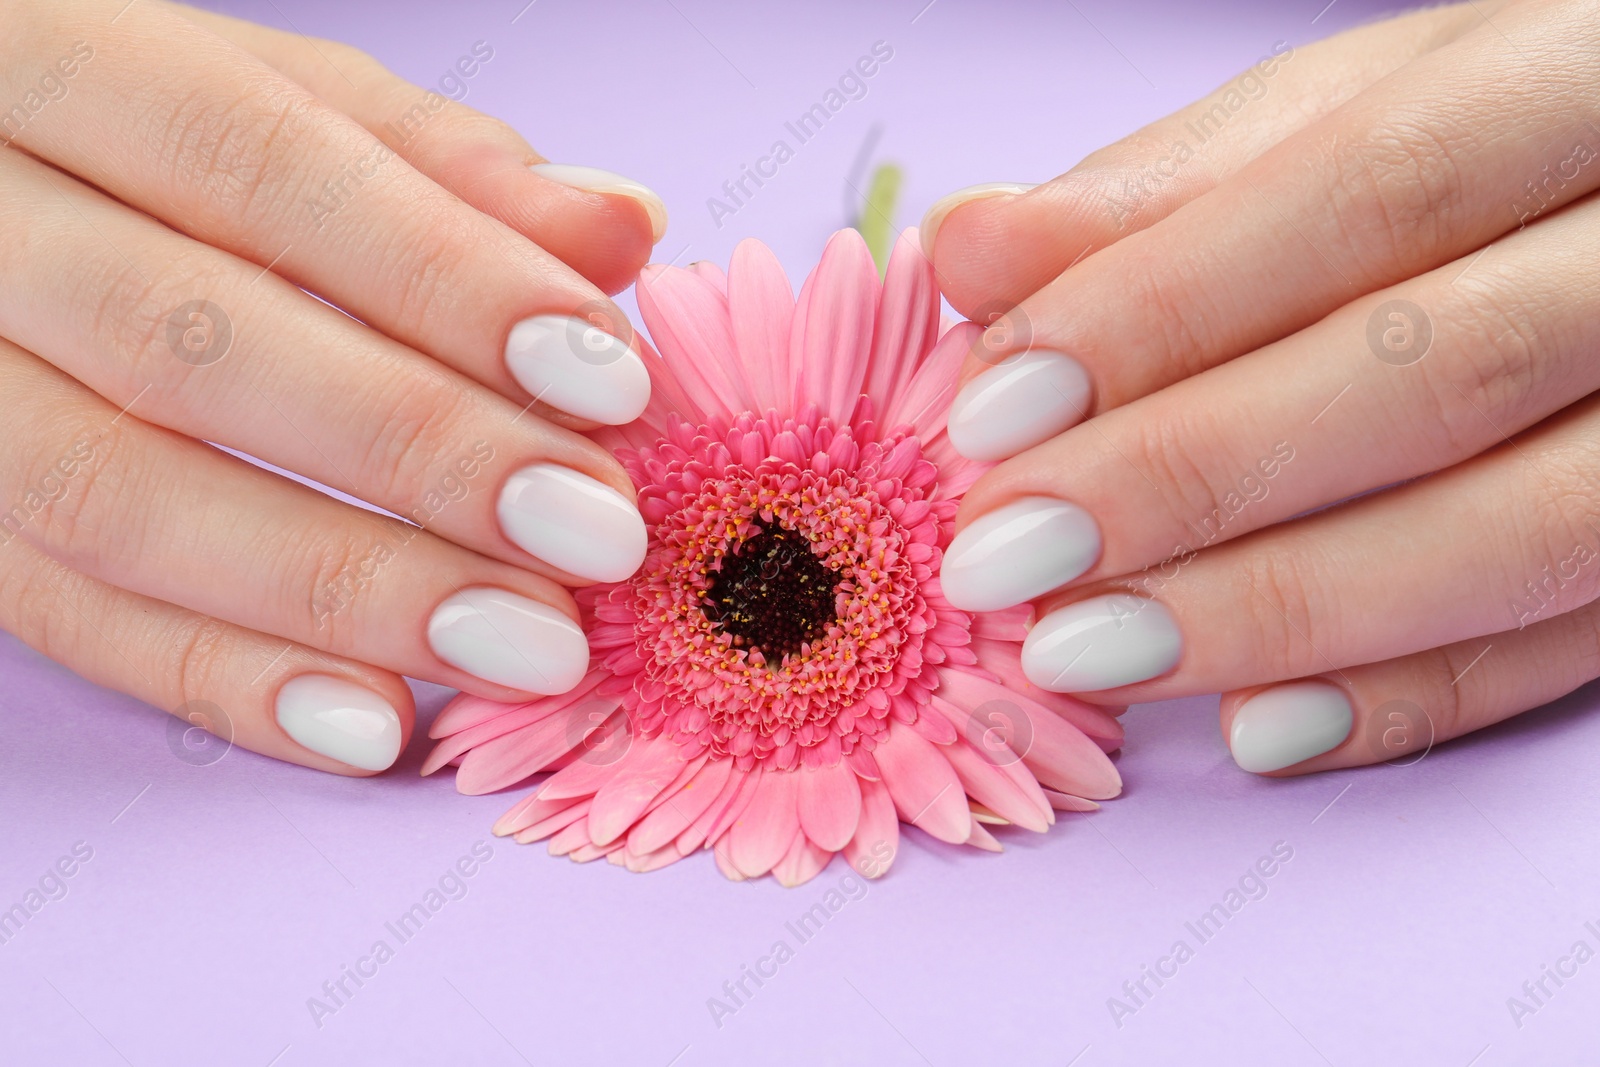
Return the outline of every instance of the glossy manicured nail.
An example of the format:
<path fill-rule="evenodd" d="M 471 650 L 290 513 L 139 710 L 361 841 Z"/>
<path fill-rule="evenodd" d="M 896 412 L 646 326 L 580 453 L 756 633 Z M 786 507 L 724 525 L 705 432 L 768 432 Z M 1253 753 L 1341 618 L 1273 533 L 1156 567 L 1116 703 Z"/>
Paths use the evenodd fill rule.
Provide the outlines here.
<path fill-rule="evenodd" d="M 537 694 L 560 694 L 572 689 L 585 675 L 589 660 L 588 642 L 581 628 L 568 615 L 549 605 L 497 588 L 479 587 L 461 591 L 439 605 L 428 620 L 429 645 L 440 659 L 483 680 Z"/>
<path fill-rule="evenodd" d="M 552 163 L 531 165 L 530 170 L 542 177 L 572 187 L 597 193 L 623 195 L 635 200 L 644 208 L 651 222 L 653 243 L 661 240 L 667 230 L 668 218 L 664 202 L 653 190 L 636 181 L 606 170 L 586 166 Z"/>
<path fill-rule="evenodd" d="M 330 675 L 308 674 L 291 679 L 280 688 L 275 703 L 275 716 L 280 726 L 296 742 L 310 750 L 360 769 L 379 772 L 392 765 L 400 753 L 402 730 L 398 713 L 384 698 L 364 686 Z"/>
<path fill-rule="evenodd" d="M 514 325 L 507 340 L 505 358 L 509 372 L 526 391 L 550 407 L 603 424 L 618 425 L 637 419 L 650 401 L 650 376 L 641 358 L 623 340 L 578 317 L 551 314 L 530 317 Z"/>
<path fill-rule="evenodd" d="M 497 517 L 507 538 L 529 553 L 572 574 L 598 581 L 615 582 L 630 577 L 644 559 L 647 545 L 646 526 L 637 508 L 628 498 L 606 484 L 570 468 L 551 463 L 537 463 L 513 473 L 502 488 L 497 506 Z"/>
<path fill-rule="evenodd" d="M 1033 184 L 995 182 L 975 185 L 958 190 L 943 197 L 934 203 L 925 214 L 919 227 L 919 235 L 925 255 L 932 259 L 938 229 L 948 214 L 958 207 L 975 200 L 997 196 L 1025 193 L 1037 186 Z"/>
<path fill-rule="evenodd" d="M 1237 766 L 1252 773 L 1264 773 L 1288 767 L 1336 748 L 1348 738 L 1353 720 L 1352 708 L 1344 691 L 1333 685 L 1313 680 L 1272 686 L 1247 700 L 1235 713 L 1228 742 Z"/>
<path fill-rule="evenodd" d="M 944 554 L 940 581 L 946 598 L 958 608 L 973 611 L 997 610 L 1028 601 L 1079 576 L 1092 566 L 1101 552 L 1101 537 L 1095 520 L 1084 509 L 1061 500 L 1047 497 L 1024 497 L 999 508 L 972 522 L 956 536 Z"/>
<path fill-rule="evenodd" d="M 1145 681 L 1171 669 L 1178 662 L 1183 644 L 1174 616 L 1158 602 L 1127 594 L 1111 594 L 1068 605 L 1047 615 L 1033 627 L 1024 643 L 1020 662 L 1028 678 L 1042 688 L 1057 692 L 1092 692 Z"/>
<path fill-rule="evenodd" d="M 949 413 L 947 430 L 951 445 L 967 459 L 986 462 L 1005 459 L 1045 441 L 1083 420 L 1088 410 L 1092 386 L 1087 373 L 1077 361 L 1062 353 L 1042 349 L 1022 351 L 978 375 L 959 391 Z"/>

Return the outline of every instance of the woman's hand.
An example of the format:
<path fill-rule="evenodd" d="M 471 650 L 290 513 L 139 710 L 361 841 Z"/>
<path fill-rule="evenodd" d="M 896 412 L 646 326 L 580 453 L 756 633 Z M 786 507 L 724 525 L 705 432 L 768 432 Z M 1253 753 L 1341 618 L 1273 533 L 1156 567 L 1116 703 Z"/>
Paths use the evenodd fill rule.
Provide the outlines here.
<path fill-rule="evenodd" d="M 994 322 L 969 361 L 948 425 L 952 444 L 972 458 L 1003 461 L 968 493 L 943 570 L 945 593 L 959 606 L 993 608 L 1038 598 L 1038 617 L 1023 658 L 1034 683 L 1114 705 L 1222 690 L 1222 724 L 1237 762 L 1251 772 L 1295 774 L 1387 760 L 1509 717 L 1600 674 L 1600 404 L 1589 395 L 1600 387 L 1600 197 L 1600 8 L 1592 0 L 1434 8 L 1275 55 L 1219 92 L 1036 189 L 946 198 L 922 231 L 955 307 Z"/>
<path fill-rule="evenodd" d="M 0 53 L 0 394 L 7 410 L 0 447 L 0 626 L 92 680 L 126 691 L 256 751 L 340 774 L 371 774 L 392 764 L 412 729 L 413 705 L 402 672 L 497 699 L 568 690 L 585 672 L 589 653 L 565 584 L 623 577 L 640 562 L 645 535 L 625 472 L 575 429 L 633 419 L 648 401 L 648 375 L 624 318 L 604 295 L 630 282 L 666 222 L 659 202 L 645 187 L 587 168 L 548 165 L 508 127 L 398 79 L 357 50 L 151 0 L 6 3 Z M 233 448 L 348 494 L 342 502 L 207 445 Z M 493 56 L 476 45 L 457 67 L 465 78 Z"/>

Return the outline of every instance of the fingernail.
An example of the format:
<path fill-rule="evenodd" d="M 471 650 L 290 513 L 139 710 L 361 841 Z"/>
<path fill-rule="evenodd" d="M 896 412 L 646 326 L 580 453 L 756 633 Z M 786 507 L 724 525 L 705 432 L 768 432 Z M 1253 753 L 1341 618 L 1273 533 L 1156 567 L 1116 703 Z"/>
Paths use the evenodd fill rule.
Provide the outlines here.
<path fill-rule="evenodd" d="M 666 232 L 668 220 L 665 204 L 655 192 L 641 183 L 610 171 L 587 166 L 553 163 L 531 165 L 530 170 L 544 178 L 572 187 L 593 192 L 628 196 L 638 202 L 645 210 L 651 223 L 653 243 L 660 241 Z"/>
<path fill-rule="evenodd" d="M 1083 420 L 1087 412 L 1092 387 L 1087 373 L 1077 361 L 1062 353 L 1043 349 L 1021 351 L 979 374 L 960 390 L 949 412 L 947 431 L 954 450 L 970 460 L 987 462 L 1005 459 L 1045 441 Z"/>
<path fill-rule="evenodd" d="M 943 197 L 934 203 L 925 214 L 919 228 L 919 234 L 925 256 L 932 259 L 938 229 L 948 214 L 956 208 L 972 201 L 995 196 L 1020 194 L 1035 188 L 1037 184 L 995 182 L 975 185 L 958 190 Z"/>
<path fill-rule="evenodd" d="M 1112 594 L 1075 603 L 1052 612 L 1033 627 L 1023 645 L 1021 663 L 1027 678 L 1044 689 L 1057 692 L 1091 692 L 1141 682 L 1164 673 L 1177 664 L 1182 646 L 1180 631 L 1171 612 L 1158 602 L 1127 594 Z"/>
<path fill-rule="evenodd" d="M 309 750 L 363 770 L 378 771 L 391 767 L 400 753 L 402 730 L 398 713 L 384 698 L 364 686 L 330 675 L 306 674 L 289 680 L 279 690 L 275 704 L 275 716 L 280 726 L 292 739 Z"/>
<path fill-rule="evenodd" d="M 1347 739 L 1353 722 L 1352 706 L 1342 689 L 1324 682 L 1306 681 L 1273 686 L 1252 697 L 1237 709 L 1230 732 L 1229 745 L 1237 766 L 1248 772 L 1263 773 L 1288 767 L 1334 749 Z"/>
<path fill-rule="evenodd" d="M 943 556 L 941 579 L 944 595 L 953 606 L 970 611 L 1000 610 L 1032 599 L 1084 573 L 1098 558 L 1101 547 L 1100 533 L 1093 517 L 1076 505 L 1048 497 L 1025 497 L 992 511 L 968 525 L 953 540 Z"/>
<path fill-rule="evenodd" d="M 507 340 L 505 356 L 509 372 L 525 390 L 543 403 L 578 417 L 612 426 L 631 422 L 643 412 L 650 398 L 650 377 L 642 360 L 625 341 L 581 318 L 552 314 L 533 316 L 514 325 Z"/>
<path fill-rule="evenodd" d="M 581 681 L 588 669 L 589 651 L 584 632 L 569 616 L 555 608 L 505 590 L 479 587 L 461 591 L 439 605 L 428 620 L 429 645 L 440 659 L 483 680 L 537 694 L 565 693 Z"/>
<path fill-rule="evenodd" d="M 514 472 L 501 490 L 496 513 L 505 536 L 527 552 L 567 572 L 597 581 L 618 582 L 632 575 L 644 558 L 648 541 L 644 521 L 633 502 L 613 488 L 573 469 L 551 463 L 537 463 Z"/>

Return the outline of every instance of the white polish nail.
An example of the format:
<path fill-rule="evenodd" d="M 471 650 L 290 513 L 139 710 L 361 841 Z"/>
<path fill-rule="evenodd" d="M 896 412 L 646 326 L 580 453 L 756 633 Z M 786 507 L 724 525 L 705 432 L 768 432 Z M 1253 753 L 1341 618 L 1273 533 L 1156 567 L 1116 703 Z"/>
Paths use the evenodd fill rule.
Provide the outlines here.
<path fill-rule="evenodd" d="M 953 192 L 937 200 L 926 212 L 919 227 L 919 235 L 925 255 L 931 260 L 938 229 L 948 214 L 956 208 L 974 200 L 996 196 L 1020 194 L 1035 188 L 1037 184 L 1027 184 L 1003 182 L 994 182 L 974 185 Z"/>
<path fill-rule="evenodd" d="M 1262 773 L 1283 769 L 1334 749 L 1347 739 L 1353 723 L 1352 706 L 1341 688 L 1318 680 L 1275 685 L 1250 698 L 1236 711 L 1229 737 L 1230 750 L 1239 767 L 1249 772 Z"/>
<path fill-rule="evenodd" d="M 289 680 L 279 690 L 275 703 L 275 716 L 280 726 L 292 739 L 309 750 L 363 770 L 380 771 L 392 765 L 400 753 L 402 730 L 398 713 L 384 698 L 366 687 L 331 675 L 307 674 Z"/>
<path fill-rule="evenodd" d="M 633 503 L 615 489 L 573 469 L 551 463 L 537 463 L 514 472 L 502 488 L 497 505 L 498 521 L 507 538 L 529 553 L 569 573 L 597 581 L 616 582 L 631 576 L 644 559 L 648 539 L 643 519 Z"/>
<path fill-rule="evenodd" d="M 1095 520 L 1082 508 L 1058 499 L 1046 497 L 1024 497 L 994 510 L 971 523 L 956 536 L 942 557 L 941 581 L 944 594 L 953 606 L 970 611 L 996 611 L 1028 601 L 1079 576 L 1092 566 L 1101 552 L 1101 537 Z"/>
<path fill-rule="evenodd" d="M 584 632 L 568 615 L 548 605 L 498 588 L 477 587 L 464 590 L 440 604 L 428 620 L 429 645 L 440 659 L 483 680 L 532 693 L 549 695 L 567 692 L 581 681 L 588 669 L 589 651 Z"/>
<path fill-rule="evenodd" d="M 1087 414 L 1092 386 L 1087 373 L 1077 361 L 1062 353 L 1042 349 L 1022 351 L 978 375 L 960 390 L 949 411 L 947 432 L 952 446 L 965 458 L 982 462 L 1003 460 L 1049 439 L 1081 421 Z"/>
<path fill-rule="evenodd" d="M 544 178 L 576 188 L 599 193 L 625 195 L 637 201 L 645 210 L 651 223 L 653 243 L 660 241 L 666 232 L 668 221 L 666 206 L 660 197 L 647 186 L 618 174 L 598 168 L 570 164 L 544 163 L 531 166 L 530 170 Z"/>
<path fill-rule="evenodd" d="M 631 422 L 643 412 L 650 398 L 650 378 L 642 359 L 622 340 L 581 318 L 551 314 L 534 316 L 517 323 L 508 336 L 505 355 L 508 371 L 527 392 L 548 406 L 609 426 Z"/>
<path fill-rule="evenodd" d="M 1112 594 L 1074 603 L 1051 613 L 1034 626 L 1024 643 L 1020 661 L 1027 678 L 1046 690 L 1069 693 L 1098 691 L 1148 680 L 1168 671 L 1178 662 L 1182 647 L 1181 636 L 1174 616 L 1161 603 L 1128 594 Z"/>

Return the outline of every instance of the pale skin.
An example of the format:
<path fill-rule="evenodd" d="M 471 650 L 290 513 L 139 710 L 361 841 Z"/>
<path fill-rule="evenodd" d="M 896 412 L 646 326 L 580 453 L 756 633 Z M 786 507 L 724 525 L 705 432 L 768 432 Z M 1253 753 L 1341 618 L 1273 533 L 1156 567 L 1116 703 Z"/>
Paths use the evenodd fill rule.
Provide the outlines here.
<path fill-rule="evenodd" d="M 1175 666 L 1152 678 L 1081 695 L 1113 706 L 1220 691 L 1225 738 L 1243 704 L 1279 683 L 1316 678 L 1345 696 L 1353 714 L 1348 736 L 1323 752 L 1267 773 L 1301 774 L 1403 757 L 1548 702 L 1600 674 L 1600 384 L 1600 288 L 1594 277 L 1600 219 L 1600 4 L 1575 0 L 1447 6 L 1378 22 L 1280 56 L 1249 87 L 1265 86 L 1199 144 L 1194 125 L 1232 86 L 1099 152 L 1044 186 L 941 205 L 932 251 L 944 291 L 957 309 L 995 322 L 963 372 L 967 382 L 1023 348 L 1051 348 L 1076 358 L 1092 383 L 1084 420 L 1003 460 L 965 496 L 958 529 L 1022 496 L 1064 498 L 1098 521 L 1104 548 L 1087 571 L 1035 601 L 1039 616 L 1115 589 L 1154 599 L 1175 618 L 1183 647 Z M 1423 310 L 1432 341 L 1422 358 L 1380 353 L 1391 325 L 1379 306 L 1400 298 Z M 1185 162 L 1169 162 L 1180 139 L 1194 149 Z M 1422 709 L 1401 724 L 1394 708 Z"/>
<path fill-rule="evenodd" d="M 312 673 L 374 692 L 399 715 L 399 746 L 409 738 L 415 710 L 402 673 L 501 700 L 528 695 L 443 662 L 426 640 L 428 612 L 459 589 L 497 587 L 577 618 L 567 586 L 582 582 L 502 537 L 494 515 L 494 486 L 528 463 L 557 462 L 633 498 L 630 482 L 612 456 L 576 431 L 595 425 L 535 400 L 508 372 L 502 354 L 511 325 L 531 315 L 585 313 L 626 337 L 626 322 L 605 297 L 629 284 L 648 258 L 657 227 L 639 198 L 577 189 L 528 170 L 545 159 L 506 125 L 398 79 L 358 50 L 167 3 L 6 3 L 0 99 L 15 103 L 0 156 L 0 386 L 8 414 L 0 452 L 0 496 L 10 510 L 0 546 L 0 626 L 87 678 L 173 711 L 204 700 L 224 710 L 236 745 L 337 774 L 373 773 L 297 744 L 274 719 L 273 697 L 287 681 Z M 198 298 L 224 309 L 233 339 L 223 359 L 185 358 L 168 314 Z M 298 485 L 205 445 L 227 445 L 396 513 L 423 519 L 422 530 Z"/>
<path fill-rule="evenodd" d="M 969 381 L 1025 344 L 1069 352 L 1088 372 L 1087 420 L 1004 461 L 967 495 L 960 527 L 1023 495 L 1078 504 L 1098 521 L 1104 548 L 1088 571 L 1037 600 L 1039 616 L 1115 588 L 1156 599 L 1178 622 L 1182 657 L 1152 680 L 1080 694 L 1111 705 L 1220 691 L 1225 737 L 1243 703 L 1276 683 L 1318 677 L 1348 697 L 1354 718 L 1348 740 L 1275 774 L 1356 766 L 1468 732 L 1550 700 L 1599 674 L 1600 535 L 1595 535 L 1600 321 L 1592 262 L 1600 241 L 1600 162 L 1576 151 L 1600 152 L 1600 5 L 1553 0 L 1435 8 L 1292 49 L 1249 84 L 1248 104 L 1194 145 L 1211 97 L 1110 147 L 1032 192 L 968 200 L 923 232 L 953 306 L 995 325 L 962 374 Z M 624 472 L 580 432 L 595 423 L 535 400 L 501 360 L 511 325 L 532 315 L 594 313 L 620 336 L 627 326 L 605 298 L 631 282 L 660 233 L 637 197 L 574 188 L 527 170 L 544 159 L 507 127 L 450 101 L 404 138 L 392 126 L 422 95 L 358 51 L 152 0 L 6 5 L 2 105 L 48 89 L 0 148 L 0 386 L 10 417 L 0 443 L 0 501 L 20 508 L 0 544 L 0 626 L 84 676 L 174 712 L 202 700 L 226 709 L 235 744 L 324 771 L 373 773 L 303 747 L 274 720 L 273 694 L 308 673 L 340 678 L 378 694 L 399 713 L 404 744 L 415 718 L 403 673 L 500 700 L 528 695 L 442 661 L 424 638 L 429 611 L 459 589 L 494 586 L 576 617 L 567 588 L 582 581 L 500 536 L 491 491 L 434 505 L 446 476 L 493 487 L 527 464 L 553 461 L 632 497 Z M 198 298 L 226 308 L 236 345 L 216 363 L 185 362 L 168 339 L 168 312 Z M 1432 346 L 1416 363 L 1381 359 L 1367 340 L 1374 309 L 1395 298 L 1424 309 Z M 224 444 L 402 515 L 429 501 L 422 530 L 312 491 L 208 447 Z M 1395 700 L 1424 709 L 1431 728 L 1375 749 L 1372 726 Z M 332 211 L 308 213 L 307 196 L 360 166 Z M 334 603 L 317 592 L 352 572 L 360 581 Z M 400 545 L 401 566 L 371 564 L 378 543 Z M 1334 510 L 1304 514 L 1394 483 L 1409 483 Z"/>

